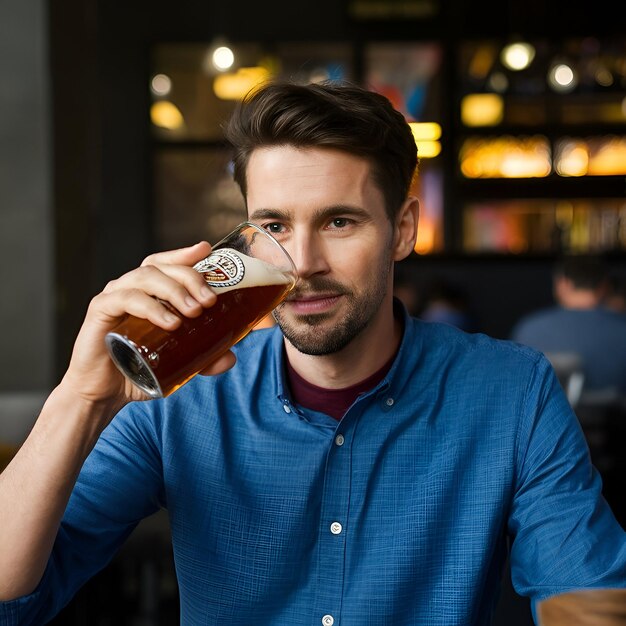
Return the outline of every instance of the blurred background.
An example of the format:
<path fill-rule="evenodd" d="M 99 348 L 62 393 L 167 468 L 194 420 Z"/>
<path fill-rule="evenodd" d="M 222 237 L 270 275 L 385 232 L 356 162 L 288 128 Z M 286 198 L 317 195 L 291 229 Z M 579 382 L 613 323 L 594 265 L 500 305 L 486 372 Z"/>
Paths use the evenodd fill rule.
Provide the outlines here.
<path fill-rule="evenodd" d="M 520 316 L 552 302 L 551 268 L 560 253 L 604 254 L 619 281 L 626 272 L 626 6 L 613 1 L 541 0 L 318 0 L 308 3 L 277 0 L 268 2 L 69 0 L 4 0 L 0 5 L 0 273 L 3 282 L 0 396 L 0 468 L 25 437 L 45 396 L 61 377 L 89 300 L 111 279 L 137 265 L 149 252 L 219 238 L 244 217 L 243 203 L 231 178 L 228 148 L 221 138 L 221 126 L 240 97 L 257 82 L 276 76 L 308 82 L 331 78 L 355 81 L 385 94 L 413 125 L 422 164 L 415 190 L 421 201 L 420 234 L 414 254 L 402 264 L 402 274 L 419 293 L 438 280 L 461 286 L 477 327 L 494 337 L 507 338 Z M 124 554 L 78 597 L 56 624 L 176 624 L 176 588 L 161 520 L 151 520 Z M 526 618 L 525 607 L 502 623 L 513 625 Z"/>

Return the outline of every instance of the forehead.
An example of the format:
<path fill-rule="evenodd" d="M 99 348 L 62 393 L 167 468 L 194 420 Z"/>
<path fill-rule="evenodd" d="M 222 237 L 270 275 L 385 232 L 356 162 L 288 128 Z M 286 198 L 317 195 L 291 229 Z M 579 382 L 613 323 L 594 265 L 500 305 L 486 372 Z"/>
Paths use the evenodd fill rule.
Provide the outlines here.
<path fill-rule="evenodd" d="M 275 146 L 254 149 L 249 161 L 247 171 L 247 199 L 249 208 L 269 203 L 275 206 L 280 206 L 285 202 L 292 203 L 318 203 L 341 202 L 363 203 L 382 201 L 382 194 L 377 188 L 372 175 L 372 169 L 369 160 L 340 150 L 327 148 L 297 148 L 293 146 Z"/>

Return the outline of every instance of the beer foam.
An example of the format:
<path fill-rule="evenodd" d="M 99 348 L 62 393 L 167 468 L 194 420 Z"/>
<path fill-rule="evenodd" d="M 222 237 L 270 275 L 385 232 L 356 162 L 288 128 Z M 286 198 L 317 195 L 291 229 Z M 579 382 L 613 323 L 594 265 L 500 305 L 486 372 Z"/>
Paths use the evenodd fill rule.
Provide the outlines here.
<path fill-rule="evenodd" d="M 194 268 L 204 275 L 209 286 L 218 294 L 229 290 L 268 285 L 287 285 L 293 282 L 293 278 L 277 267 L 261 259 L 249 256 L 230 248 L 223 248 L 213 252 L 205 259 L 196 264 Z"/>

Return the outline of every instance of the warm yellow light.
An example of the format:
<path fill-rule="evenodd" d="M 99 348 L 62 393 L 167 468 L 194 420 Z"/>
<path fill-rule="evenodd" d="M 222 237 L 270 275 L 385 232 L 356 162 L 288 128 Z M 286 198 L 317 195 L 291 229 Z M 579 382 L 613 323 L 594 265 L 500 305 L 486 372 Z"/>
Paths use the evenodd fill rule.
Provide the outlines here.
<path fill-rule="evenodd" d="M 571 91 L 577 86 L 578 82 L 577 76 L 571 66 L 565 63 L 561 63 L 553 66 L 548 73 L 548 82 L 552 88 L 556 91 L 563 93 Z"/>
<path fill-rule="evenodd" d="M 151 122 L 156 126 L 170 130 L 176 130 L 180 128 L 184 125 L 184 119 L 180 111 L 172 102 L 165 100 L 161 100 L 152 104 L 150 111 Z"/>
<path fill-rule="evenodd" d="M 556 172 L 560 175 L 566 177 L 577 177 L 586 175 L 588 171 L 589 161 L 589 153 L 586 144 L 579 142 L 568 141 L 561 150 L 559 155 L 555 163 Z"/>
<path fill-rule="evenodd" d="M 626 175 L 626 138 L 614 137 L 607 140 L 597 152 L 591 156 L 589 163 L 589 169 L 588 174 L 594 176 L 601 176 L 622 175 Z"/>
<path fill-rule="evenodd" d="M 503 64 L 509 69 L 515 71 L 519 71 L 528 67 L 534 58 L 535 54 L 535 48 L 531 45 L 525 42 L 517 42 L 506 46 L 503 49 L 500 57 Z"/>
<path fill-rule="evenodd" d="M 217 47 L 212 53 L 211 58 L 213 66 L 220 71 L 224 71 L 232 67 L 234 63 L 234 54 L 231 48 L 225 45 Z"/>
<path fill-rule="evenodd" d="M 607 67 L 603 66 L 599 66 L 596 70 L 594 76 L 597 83 L 603 87 L 610 87 L 614 82 L 614 78 L 612 73 Z"/>
<path fill-rule="evenodd" d="M 416 142 L 423 141 L 434 141 L 440 139 L 442 132 L 441 126 L 437 123 L 431 122 L 411 122 L 409 124 Z"/>
<path fill-rule="evenodd" d="M 468 70 L 469 74 L 474 78 L 480 80 L 484 80 L 492 69 L 497 53 L 495 46 L 490 44 L 481 44 L 476 50 L 471 59 Z"/>
<path fill-rule="evenodd" d="M 483 126 L 494 126 L 500 124 L 503 118 L 504 106 L 503 100 L 500 95 L 491 93 L 485 94 L 471 94 L 464 97 L 461 103 L 461 116 L 463 124 L 470 127 Z"/>
<path fill-rule="evenodd" d="M 439 141 L 417 141 L 416 144 L 419 158 L 422 159 L 433 158 L 439 155 L 441 151 L 441 145 Z"/>
<path fill-rule="evenodd" d="M 153 93 L 158 96 L 165 96 L 169 94 L 171 90 L 172 86 L 172 82 L 169 76 L 162 73 L 154 75 L 151 81 L 151 89 Z"/>
<path fill-rule="evenodd" d="M 549 145 L 546 138 L 541 136 L 529 137 L 512 137 L 505 136 L 487 139 L 478 139 L 474 138 L 466 140 L 461 150 L 460 159 L 460 165 L 463 175 L 469 178 L 527 178 L 548 176 L 551 170 L 551 159 Z"/>
<path fill-rule="evenodd" d="M 510 153 L 505 155 L 501 163 L 500 172 L 504 178 L 522 178 L 545 177 L 549 175 L 550 171 L 550 165 L 545 156 L 537 152 L 528 153 L 521 150 L 515 150 Z"/>
<path fill-rule="evenodd" d="M 415 252 L 419 254 L 427 254 L 433 251 L 435 244 L 435 226 L 433 222 L 425 217 L 420 219 L 418 230 L 417 239 L 414 248 Z"/>
<path fill-rule="evenodd" d="M 213 89 L 216 96 L 223 100 L 240 100 L 249 92 L 256 87 L 270 78 L 270 73 L 265 67 L 241 67 L 237 72 L 223 74 L 215 77 L 213 85 Z"/>

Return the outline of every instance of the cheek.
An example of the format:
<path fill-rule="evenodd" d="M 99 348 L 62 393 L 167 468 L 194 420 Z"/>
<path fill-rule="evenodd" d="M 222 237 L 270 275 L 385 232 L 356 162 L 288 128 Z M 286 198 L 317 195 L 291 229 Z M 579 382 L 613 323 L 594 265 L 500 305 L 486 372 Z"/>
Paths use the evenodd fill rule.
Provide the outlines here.
<path fill-rule="evenodd" d="M 387 276 L 391 260 L 391 250 L 388 242 L 373 240 L 366 242 L 352 243 L 346 242 L 342 245 L 338 245 L 332 254 L 332 265 L 338 276 L 343 276 L 344 282 L 350 282 L 361 290 L 367 290 L 369 286 L 379 281 L 383 275 Z"/>

